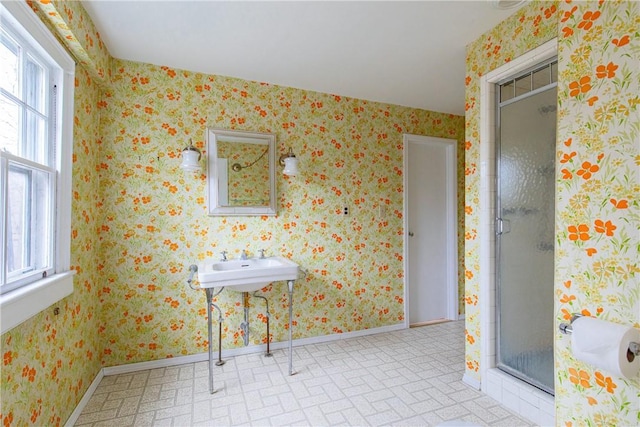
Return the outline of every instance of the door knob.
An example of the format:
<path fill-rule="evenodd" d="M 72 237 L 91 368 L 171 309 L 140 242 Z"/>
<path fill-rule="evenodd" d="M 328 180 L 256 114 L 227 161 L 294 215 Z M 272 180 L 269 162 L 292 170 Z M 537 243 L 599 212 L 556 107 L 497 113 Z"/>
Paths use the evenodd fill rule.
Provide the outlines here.
<path fill-rule="evenodd" d="M 414 233 L 410 231 L 409 234 L 408 232 L 409 237 L 413 237 L 414 235 Z"/>

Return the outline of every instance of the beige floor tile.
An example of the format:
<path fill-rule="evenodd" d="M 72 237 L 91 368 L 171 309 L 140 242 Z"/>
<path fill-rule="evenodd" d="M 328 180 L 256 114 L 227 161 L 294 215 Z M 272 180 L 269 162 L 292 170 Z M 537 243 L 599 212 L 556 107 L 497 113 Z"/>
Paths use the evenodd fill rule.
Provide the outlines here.
<path fill-rule="evenodd" d="M 446 421 L 461 420 L 484 426 L 531 426 L 528 422 L 518 417 L 491 398 L 469 387 L 461 381 L 464 370 L 464 322 L 459 321 L 294 348 L 294 376 L 288 376 L 288 353 L 284 350 L 274 350 L 272 358 L 260 354 L 249 354 L 227 359 L 225 365 L 214 369 L 214 395 L 208 393 L 208 363 L 201 362 L 112 376 L 104 377 L 75 424 L 84 427 L 119 426 L 268 426 L 433 426 Z"/>

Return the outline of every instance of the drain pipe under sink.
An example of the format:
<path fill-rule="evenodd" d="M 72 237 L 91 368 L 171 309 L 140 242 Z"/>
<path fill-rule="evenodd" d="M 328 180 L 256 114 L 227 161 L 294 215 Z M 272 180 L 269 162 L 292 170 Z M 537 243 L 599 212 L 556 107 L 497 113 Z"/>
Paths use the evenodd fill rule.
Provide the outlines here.
<path fill-rule="evenodd" d="M 249 342 L 249 292 L 242 292 L 243 305 L 244 309 L 244 321 L 241 323 L 240 327 L 243 332 L 243 340 L 244 346 L 248 346 Z"/>
<path fill-rule="evenodd" d="M 253 293 L 253 297 L 259 298 L 264 300 L 265 301 L 266 311 L 266 350 L 265 357 L 271 357 L 272 355 L 270 352 L 270 331 L 269 327 L 270 317 L 268 300 L 265 296 L 259 295 L 257 294 L 258 290 Z"/>

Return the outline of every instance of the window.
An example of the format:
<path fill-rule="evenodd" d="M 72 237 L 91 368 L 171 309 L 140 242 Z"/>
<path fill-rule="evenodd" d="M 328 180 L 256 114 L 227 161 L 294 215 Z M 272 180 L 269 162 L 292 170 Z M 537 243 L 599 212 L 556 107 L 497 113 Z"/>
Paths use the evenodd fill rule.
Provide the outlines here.
<path fill-rule="evenodd" d="M 516 78 L 511 77 L 506 81 L 497 84 L 500 88 L 499 95 L 499 102 L 505 102 L 530 92 L 545 88 L 549 85 L 557 83 L 557 74 L 558 64 L 557 59 L 553 59 L 545 64 L 520 74 Z"/>
<path fill-rule="evenodd" d="M 0 219 L 0 306 L 2 310 L 2 333 L 72 292 L 72 275 L 69 271 L 71 154 L 72 144 L 73 61 L 24 2 L 9 2 L 0 6 L 1 17 L 0 38 Z"/>
<path fill-rule="evenodd" d="M 54 107 L 56 99 L 55 79 L 49 77 L 57 70 L 41 58 L 6 27 L 0 30 L 0 59 L 3 71 L 0 75 L 0 115 L 2 119 L 0 130 L 0 183 L 3 196 L 0 202 L 5 221 L 0 232 L 5 250 L 3 260 L 4 267 L 0 275 L 0 293 L 5 293 L 22 285 L 36 280 L 53 272 L 52 225 L 55 219 L 55 207 L 52 202 L 55 192 L 55 121 Z"/>

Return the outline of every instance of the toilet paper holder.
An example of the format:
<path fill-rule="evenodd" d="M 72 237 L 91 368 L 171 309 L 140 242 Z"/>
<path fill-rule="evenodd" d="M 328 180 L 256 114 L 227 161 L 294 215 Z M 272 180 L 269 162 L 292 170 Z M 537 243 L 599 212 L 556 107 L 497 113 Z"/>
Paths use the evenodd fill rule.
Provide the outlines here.
<path fill-rule="evenodd" d="M 577 313 L 573 313 L 569 323 L 560 323 L 559 328 L 560 332 L 564 334 L 571 334 L 573 331 L 571 324 L 577 319 L 584 315 Z M 640 343 L 636 342 L 630 342 L 628 350 L 628 360 L 630 355 L 630 354 L 634 356 L 640 356 Z"/>

